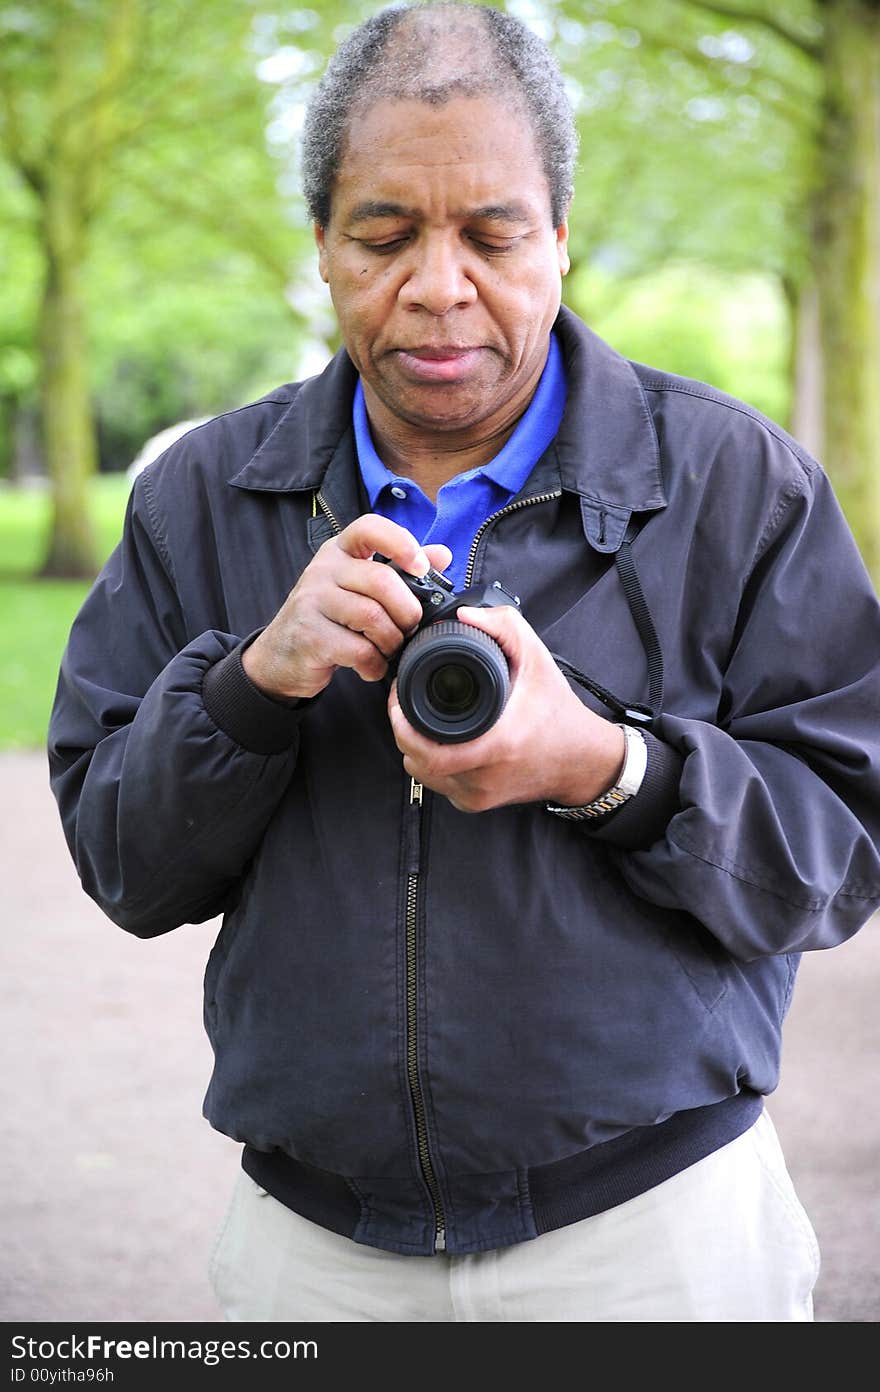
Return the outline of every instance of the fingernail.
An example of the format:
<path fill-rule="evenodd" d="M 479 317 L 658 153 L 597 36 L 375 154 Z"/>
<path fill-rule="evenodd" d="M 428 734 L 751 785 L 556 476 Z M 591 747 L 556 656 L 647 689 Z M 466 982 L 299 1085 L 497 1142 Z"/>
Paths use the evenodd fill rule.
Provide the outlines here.
<path fill-rule="evenodd" d="M 419 550 L 414 557 L 414 563 L 421 568 L 421 573 L 424 574 L 430 569 L 430 562 L 425 551 L 423 550 Z"/>

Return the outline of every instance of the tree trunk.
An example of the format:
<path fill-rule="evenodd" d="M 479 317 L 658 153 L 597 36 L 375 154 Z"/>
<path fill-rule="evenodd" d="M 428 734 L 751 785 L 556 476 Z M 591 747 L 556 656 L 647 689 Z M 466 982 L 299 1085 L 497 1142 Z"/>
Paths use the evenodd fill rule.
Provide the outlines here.
<path fill-rule="evenodd" d="M 87 378 L 87 348 L 84 305 L 81 284 L 83 236 L 77 221 L 75 202 L 65 196 L 65 178 L 49 189 L 45 220 L 46 275 L 40 317 L 42 365 L 42 417 L 45 458 L 51 486 L 52 510 L 48 548 L 40 574 L 53 577 L 92 578 L 96 572 L 96 554 L 89 512 L 88 483 L 97 465 L 96 439 Z"/>
<path fill-rule="evenodd" d="M 827 0 L 822 5 L 824 24 L 825 107 L 820 162 L 820 176 L 813 223 L 813 262 L 819 298 L 822 356 L 825 365 L 824 444 L 821 454 L 875 581 L 880 580 L 880 3 L 876 0 Z"/>
<path fill-rule="evenodd" d="M 824 381 L 819 324 L 818 298 L 815 283 L 801 284 L 785 278 L 782 287 L 787 305 L 790 329 L 789 376 L 791 387 L 789 417 L 786 423 L 789 432 L 811 453 L 818 458 L 822 457 L 825 445 L 823 416 L 824 398 Z"/>

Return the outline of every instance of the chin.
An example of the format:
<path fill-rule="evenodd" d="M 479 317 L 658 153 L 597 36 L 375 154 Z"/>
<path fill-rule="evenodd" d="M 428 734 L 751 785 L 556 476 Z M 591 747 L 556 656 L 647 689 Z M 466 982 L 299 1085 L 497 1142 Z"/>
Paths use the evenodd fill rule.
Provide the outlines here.
<path fill-rule="evenodd" d="M 426 429 L 452 432 L 472 428 L 488 415 L 482 402 L 479 407 L 456 411 L 443 411 L 413 408 L 402 408 L 396 411 L 397 416 L 412 425 Z"/>
<path fill-rule="evenodd" d="M 401 418 L 421 422 L 452 426 L 472 424 L 492 413 L 494 399 L 497 389 L 494 384 L 476 387 L 469 386 L 466 393 L 462 391 L 460 386 L 453 387 L 440 385 L 430 387 L 416 393 L 408 392 L 393 398 L 386 398 L 387 405 Z"/>

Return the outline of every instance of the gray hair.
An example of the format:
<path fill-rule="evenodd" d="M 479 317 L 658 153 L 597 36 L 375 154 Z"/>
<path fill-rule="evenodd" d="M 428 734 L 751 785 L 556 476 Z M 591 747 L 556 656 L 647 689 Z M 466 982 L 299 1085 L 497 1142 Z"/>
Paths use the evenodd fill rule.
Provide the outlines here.
<path fill-rule="evenodd" d="M 311 218 L 322 228 L 329 224 L 333 189 L 352 118 L 382 99 L 415 99 L 438 105 L 455 96 L 497 92 L 521 104 L 532 126 L 549 188 L 552 224 L 557 227 L 565 218 L 571 198 L 578 140 L 573 115 L 558 65 L 544 41 L 516 18 L 484 5 L 439 0 L 383 9 L 359 25 L 333 55 L 307 109 L 302 142 L 302 185 Z"/>

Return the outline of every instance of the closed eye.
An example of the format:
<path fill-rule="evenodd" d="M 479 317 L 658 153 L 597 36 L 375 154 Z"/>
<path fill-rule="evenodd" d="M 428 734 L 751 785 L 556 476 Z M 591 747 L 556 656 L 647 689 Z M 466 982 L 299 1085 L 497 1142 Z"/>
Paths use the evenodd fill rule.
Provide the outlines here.
<path fill-rule="evenodd" d="M 409 240 L 409 234 L 404 234 L 380 242 L 363 239 L 356 239 L 366 250 L 380 254 L 388 254 L 404 246 Z"/>
<path fill-rule="evenodd" d="M 351 238 L 368 251 L 381 255 L 388 255 L 408 244 L 413 234 L 408 232 L 395 235 L 382 240 L 362 238 Z M 498 256 L 510 251 L 514 248 L 520 238 L 514 237 L 498 240 L 493 240 L 471 233 L 465 233 L 466 238 L 477 250 L 490 256 Z"/>
<path fill-rule="evenodd" d="M 491 255 L 501 254 L 510 250 L 515 246 L 516 239 L 507 239 L 502 242 L 493 242 L 471 234 L 470 239 L 478 249 Z"/>

